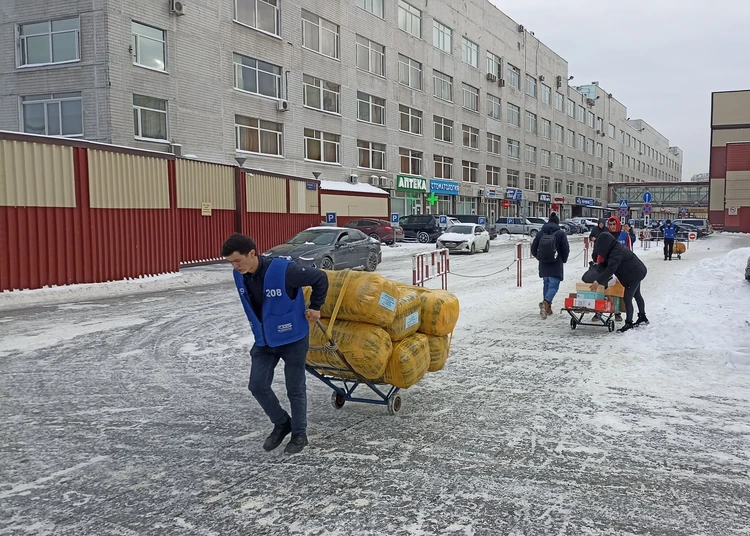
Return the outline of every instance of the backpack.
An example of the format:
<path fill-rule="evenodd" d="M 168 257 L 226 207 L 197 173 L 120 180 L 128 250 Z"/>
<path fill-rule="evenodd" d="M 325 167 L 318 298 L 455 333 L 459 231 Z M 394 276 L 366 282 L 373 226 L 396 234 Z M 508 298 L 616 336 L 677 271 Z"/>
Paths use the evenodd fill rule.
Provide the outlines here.
<path fill-rule="evenodd" d="M 541 237 L 537 250 L 537 254 L 536 256 L 539 262 L 544 263 L 554 263 L 558 260 L 557 241 L 556 236 L 557 232 L 552 233 L 544 233 Z"/>

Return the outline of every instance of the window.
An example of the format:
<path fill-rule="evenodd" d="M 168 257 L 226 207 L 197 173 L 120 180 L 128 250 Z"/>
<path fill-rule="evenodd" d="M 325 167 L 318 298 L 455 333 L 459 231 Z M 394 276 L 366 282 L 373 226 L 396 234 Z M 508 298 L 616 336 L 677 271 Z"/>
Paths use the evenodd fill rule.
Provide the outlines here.
<path fill-rule="evenodd" d="M 308 75 L 303 75 L 304 101 L 305 106 L 333 113 L 340 113 L 340 109 L 339 105 L 340 99 L 340 86 Z"/>
<path fill-rule="evenodd" d="M 507 82 L 510 86 L 520 90 L 520 69 L 508 63 L 507 66 Z"/>
<path fill-rule="evenodd" d="M 576 172 L 579 175 L 584 175 L 584 162 L 582 161 L 577 161 Z"/>
<path fill-rule="evenodd" d="M 559 194 L 563 193 L 562 192 L 562 180 L 560 179 L 554 179 L 554 193 Z"/>
<path fill-rule="evenodd" d="M 134 119 L 134 125 L 135 137 L 151 140 L 168 140 L 167 125 L 167 101 L 138 95 L 133 95 Z"/>
<path fill-rule="evenodd" d="M 135 22 L 131 22 L 133 64 L 155 70 L 166 71 L 166 33 L 162 30 Z"/>
<path fill-rule="evenodd" d="M 502 79 L 502 62 L 501 58 L 491 52 L 487 52 L 487 73 L 495 75 L 498 79 Z"/>
<path fill-rule="evenodd" d="M 525 173 L 525 178 L 524 185 L 525 189 L 530 190 L 536 190 L 536 176 L 535 174 Z"/>
<path fill-rule="evenodd" d="M 463 146 L 472 149 L 479 150 L 479 130 L 468 125 L 462 125 L 463 141 Z"/>
<path fill-rule="evenodd" d="M 399 105 L 400 121 L 400 130 L 406 132 L 418 135 L 422 135 L 423 112 L 403 105 Z"/>
<path fill-rule="evenodd" d="M 549 192 L 550 183 L 550 179 L 551 178 L 542 176 L 541 178 L 541 182 L 540 191 L 543 192 Z"/>
<path fill-rule="evenodd" d="M 536 98 L 537 96 L 537 83 L 536 78 L 532 76 L 527 74 L 526 77 L 526 94 L 531 97 Z"/>
<path fill-rule="evenodd" d="M 603 178 L 603 168 L 599 166 L 597 166 L 596 171 L 596 178 L 600 178 L 599 179 Z M 596 196 L 599 197 L 599 195 Z"/>
<path fill-rule="evenodd" d="M 587 139 L 586 142 L 586 152 L 590 155 L 594 155 L 594 143 L 595 143 L 593 139 Z"/>
<path fill-rule="evenodd" d="M 573 148 L 575 147 L 574 142 L 575 144 L 575 132 L 572 130 L 568 129 L 567 131 L 566 142 L 567 146 Z"/>
<path fill-rule="evenodd" d="M 561 93 L 556 93 L 555 109 L 560 112 L 564 112 L 564 95 L 560 94 Z"/>
<path fill-rule="evenodd" d="M 279 13 L 278 0 L 235 0 L 235 20 L 240 23 L 265 32 L 275 35 L 280 35 Z"/>
<path fill-rule="evenodd" d="M 497 120 L 501 120 L 501 100 L 497 97 L 487 93 L 487 115 L 491 118 Z"/>
<path fill-rule="evenodd" d="M 358 91 L 357 94 L 357 117 L 359 120 L 379 125 L 385 125 L 385 99 L 384 99 Z"/>
<path fill-rule="evenodd" d="M 575 162 L 574 158 L 568 157 L 566 159 L 566 172 L 571 173 L 575 172 Z"/>
<path fill-rule="evenodd" d="M 597 186 L 595 190 L 595 198 L 600 200 L 602 192 L 602 188 L 601 186 Z"/>
<path fill-rule="evenodd" d="M 536 114 L 532 113 L 533 112 L 526 111 L 525 115 L 526 121 L 526 130 L 533 133 L 537 133 L 537 118 Z"/>
<path fill-rule="evenodd" d="M 593 178 L 594 174 L 594 168 L 593 164 L 587 164 L 586 167 L 586 175 Z M 590 194 L 589 197 L 591 197 Z"/>
<path fill-rule="evenodd" d="M 20 66 L 29 66 L 72 62 L 80 60 L 80 21 L 78 17 L 68 19 L 20 25 L 19 29 L 21 54 L 20 61 Z"/>
<path fill-rule="evenodd" d="M 614 162 L 615 160 L 615 152 L 614 148 L 609 148 L 608 151 L 608 161 L 610 162 Z M 635 159 L 633 159 L 633 163 L 635 163 Z"/>
<path fill-rule="evenodd" d="M 595 114 L 592 112 L 588 112 L 588 126 L 593 129 L 595 125 Z"/>
<path fill-rule="evenodd" d="M 340 163 L 340 136 L 336 134 L 328 133 L 306 128 L 304 131 L 305 153 L 305 159 L 310 160 L 319 161 L 325 163 Z"/>
<path fill-rule="evenodd" d="M 386 148 L 385 144 L 376 143 L 367 141 L 357 140 L 358 154 L 358 166 L 361 168 L 379 170 L 385 170 L 385 152 Z"/>
<path fill-rule="evenodd" d="M 564 159 L 562 154 L 555 153 L 555 164 L 554 166 L 556 170 L 563 170 Z"/>
<path fill-rule="evenodd" d="M 452 54 L 452 29 L 444 25 L 437 20 L 433 20 L 433 46 L 448 54 Z"/>
<path fill-rule="evenodd" d="M 433 116 L 434 126 L 434 138 L 439 141 L 450 143 L 453 143 L 453 121 L 439 116 Z"/>
<path fill-rule="evenodd" d="M 582 134 L 578 134 L 577 137 L 577 149 L 582 150 L 580 151 L 585 151 L 586 137 Z"/>
<path fill-rule="evenodd" d="M 479 110 L 479 89 L 476 88 L 465 83 L 462 84 L 463 102 L 463 108 L 476 112 L 480 111 Z"/>
<path fill-rule="evenodd" d="M 497 167 L 487 165 L 486 168 L 486 185 L 499 186 L 501 185 L 501 169 Z"/>
<path fill-rule="evenodd" d="M 562 125 L 556 124 L 555 127 L 555 138 L 556 142 L 560 144 L 564 144 L 565 142 L 564 138 L 565 136 L 565 129 Z"/>
<path fill-rule="evenodd" d="M 303 47 L 333 58 L 339 59 L 339 26 L 334 24 L 307 11 L 302 10 L 303 28 Z"/>
<path fill-rule="evenodd" d="M 72 92 L 22 97 L 23 131 L 29 134 L 72 137 L 83 137 L 82 101 L 80 92 Z"/>
<path fill-rule="evenodd" d="M 533 146 L 527 145 L 525 147 L 525 162 L 532 164 L 537 164 L 537 148 Z"/>
<path fill-rule="evenodd" d="M 478 69 L 478 63 L 479 45 L 464 37 L 462 39 L 462 61 Z"/>
<path fill-rule="evenodd" d="M 542 149 L 541 152 L 541 166 L 549 168 L 551 165 L 551 155 L 550 151 Z M 543 191 L 547 191 L 546 189 Z"/>
<path fill-rule="evenodd" d="M 384 18 L 384 0 L 357 0 L 356 5 L 362 9 L 380 18 Z"/>
<path fill-rule="evenodd" d="M 452 158 L 438 155 L 434 155 L 435 178 L 452 179 L 452 172 L 453 160 Z"/>
<path fill-rule="evenodd" d="M 519 160 L 520 158 L 520 142 L 512 139 L 507 139 L 507 154 L 508 158 Z"/>
<path fill-rule="evenodd" d="M 403 55 L 399 54 L 398 58 L 399 78 L 400 83 L 414 89 L 421 90 L 422 88 L 422 64 L 414 60 Z"/>
<path fill-rule="evenodd" d="M 578 184 L 577 182 L 577 195 L 579 196 L 583 196 L 584 194 L 584 184 L 579 182 Z"/>
<path fill-rule="evenodd" d="M 501 136 L 489 133 L 487 133 L 487 152 L 491 154 L 501 155 Z"/>
<path fill-rule="evenodd" d="M 551 105 L 551 87 L 548 86 L 542 83 L 541 86 L 541 90 L 542 102 L 547 105 Z"/>
<path fill-rule="evenodd" d="M 401 0 L 398 1 L 398 27 L 403 30 L 421 40 L 421 11 L 413 6 Z"/>
<path fill-rule="evenodd" d="M 519 171 L 513 170 L 508 169 L 506 174 L 507 182 L 507 187 L 518 188 L 519 186 L 519 179 L 520 175 Z"/>
<path fill-rule="evenodd" d="M 451 102 L 453 101 L 452 92 L 453 78 L 450 76 L 438 71 L 433 70 L 434 94 L 435 97 Z"/>
<path fill-rule="evenodd" d="M 399 148 L 400 164 L 400 171 L 403 173 L 421 176 L 422 174 L 422 165 L 423 153 L 418 151 L 404 148 Z"/>
<path fill-rule="evenodd" d="M 574 101 L 569 99 L 568 102 L 567 111 L 567 115 L 572 118 L 574 118 L 575 117 L 575 113 L 576 105 Z"/>
<path fill-rule="evenodd" d="M 603 144 L 599 143 L 597 143 L 596 146 L 596 156 L 599 158 L 603 158 Z"/>
<path fill-rule="evenodd" d="M 281 67 L 234 53 L 233 57 L 234 65 L 234 87 L 239 90 L 258 95 L 274 98 L 281 98 L 282 94 L 281 80 Z"/>
<path fill-rule="evenodd" d="M 478 183 L 478 165 L 477 163 L 464 160 L 463 162 L 462 160 L 463 179 L 464 182 Z"/>
<path fill-rule="evenodd" d="M 574 187 L 574 183 L 571 181 L 566 181 L 566 195 L 573 195 Z"/>
<path fill-rule="evenodd" d="M 512 125 L 520 128 L 521 125 L 520 120 L 520 107 L 510 103 L 507 103 L 507 122 Z"/>
<path fill-rule="evenodd" d="M 599 133 L 603 133 L 603 120 L 601 117 L 597 117 L 597 119 L 596 128 Z"/>
<path fill-rule="evenodd" d="M 546 139 L 551 139 L 552 133 L 552 126 L 551 121 L 546 119 L 542 118 L 541 123 L 542 127 L 541 130 L 541 136 Z"/>
<path fill-rule="evenodd" d="M 273 156 L 282 156 L 282 124 L 263 120 L 236 115 L 235 120 L 236 150 L 240 151 Z"/>
<path fill-rule="evenodd" d="M 580 123 L 584 123 L 585 124 L 586 111 L 584 107 L 579 105 L 578 108 L 578 116 L 577 118 Z"/>
<path fill-rule="evenodd" d="M 379 76 L 385 76 L 385 47 L 375 42 L 358 35 L 356 37 L 356 64 L 357 68 L 370 72 Z"/>
<path fill-rule="evenodd" d="M 615 137 L 615 131 L 616 133 L 615 125 L 611 124 L 609 124 L 608 127 L 608 134 L 610 138 L 614 139 Z M 640 140 L 639 143 L 639 151 L 641 150 L 640 145 Z"/>
<path fill-rule="evenodd" d="M 623 153 L 619 153 L 620 155 L 620 165 L 623 166 L 624 166 L 625 162 L 625 154 Z"/>

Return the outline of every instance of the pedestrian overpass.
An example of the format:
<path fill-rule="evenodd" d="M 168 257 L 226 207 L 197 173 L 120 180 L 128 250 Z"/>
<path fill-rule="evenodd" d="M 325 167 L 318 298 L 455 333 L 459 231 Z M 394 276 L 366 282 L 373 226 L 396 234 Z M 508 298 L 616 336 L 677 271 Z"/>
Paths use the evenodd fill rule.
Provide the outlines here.
<path fill-rule="evenodd" d="M 609 187 L 609 207 L 617 209 L 621 200 L 627 200 L 631 211 L 637 211 L 640 215 L 644 200 L 644 193 L 651 192 L 652 218 L 668 217 L 674 215 L 686 214 L 686 217 L 708 218 L 709 182 L 688 182 L 672 183 L 659 182 L 657 183 L 612 183 Z"/>

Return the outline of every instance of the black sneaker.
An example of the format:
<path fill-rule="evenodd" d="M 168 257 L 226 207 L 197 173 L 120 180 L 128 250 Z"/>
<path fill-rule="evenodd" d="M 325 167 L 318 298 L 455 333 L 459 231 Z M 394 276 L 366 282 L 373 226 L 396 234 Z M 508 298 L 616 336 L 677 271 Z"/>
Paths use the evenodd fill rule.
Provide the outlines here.
<path fill-rule="evenodd" d="M 637 320 L 634 325 L 637 327 L 641 325 L 647 325 L 649 324 L 649 320 L 647 318 L 645 314 L 639 314 Z"/>
<path fill-rule="evenodd" d="M 269 451 L 276 449 L 287 435 L 291 433 L 291 423 L 289 418 L 286 423 L 282 425 L 275 425 L 272 432 L 265 441 L 263 446 L 264 450 Z"/>
<path fill-rule="evenodd" d="M 619 333 L 623 333 L 629 330 L 634 328 L 636 326 L 632 323 L 634 322 L 626 321 L 624 325 L 621 328 L 617 330 Z"/>
<path fill-rule="evenodd" d="M 307 439 L 306 434 L 293 434 L 291 439 L 285 448 L 285 452 L 289 454 L 296 454 L 301 452 L 303 448 L 309 444 Z"/>
<path fill-rule="evenodd" d="M 615 321 L 620 322 L 624 319 L 622 319 L 622 314 L 620 313 L 616 313 L 615 316 Z"/>

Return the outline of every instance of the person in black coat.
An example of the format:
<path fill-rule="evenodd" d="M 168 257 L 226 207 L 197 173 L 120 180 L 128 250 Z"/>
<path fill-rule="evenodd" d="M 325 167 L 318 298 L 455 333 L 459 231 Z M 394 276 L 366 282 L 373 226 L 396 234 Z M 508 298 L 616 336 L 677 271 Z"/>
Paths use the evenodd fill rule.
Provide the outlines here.
<path fill-rule="evenodd" d="M 543 301 L 539 303 L 540 315 L 544 318 L 552 314 L 552 302 L 564 277 L 564 265 L 567 261 L 570 253 L 570 249 L 566 234 L 559 226 L 559 217 L 553 212 L 549 220 L 535 237 L 531 247 L 531 254 L 539 260 L 539 277 L 543 279 Z"/>
<path fill-rule="evenodd" d="M 644 263 L 630 250 L 624 246 L 612 235 L 608 233 L 602 233 L 596 241 L 594 248 L 594 255 L 602 270 L 595 283 L 606 285 L 612 276 L 616 276 L 625 289 L 624 299 L 626 307 L 626 320 L 624 326 L 618 331 L 624 332 L 642 324 L 648 324 L 645 309 L 645 303 L 640 291 L 641 283 L 647 274 L 647 269 Z M 633 323 L 634 308 L 632 302 L 635 297 L 639 312 L 637 322 Z"/>

